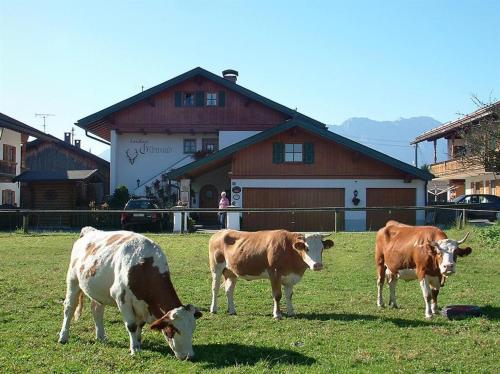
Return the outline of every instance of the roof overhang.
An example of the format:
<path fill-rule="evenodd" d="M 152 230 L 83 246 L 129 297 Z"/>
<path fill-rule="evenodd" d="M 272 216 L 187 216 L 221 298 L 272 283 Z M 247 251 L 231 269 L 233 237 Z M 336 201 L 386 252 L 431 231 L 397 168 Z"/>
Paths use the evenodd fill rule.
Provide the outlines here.
<path fill-rule="evenodd" d="M 37 138 L 42 139 L 49 141 L 52 141 L 51 137 L 47 134 L 36 129 L 19 121 L 0 112 L 0 127 L 5 128 L 17 132 L 26 134 Z"/>

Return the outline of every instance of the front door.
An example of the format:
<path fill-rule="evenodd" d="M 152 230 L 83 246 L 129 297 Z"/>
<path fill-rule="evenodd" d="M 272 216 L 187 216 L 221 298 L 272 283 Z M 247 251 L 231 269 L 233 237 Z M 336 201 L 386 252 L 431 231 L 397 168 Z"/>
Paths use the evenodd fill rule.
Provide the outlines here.
<path fill-rule="evenodd" d="M 200 208 L 218 208 L 218 202 L 219 198 L 218 191 L 216 187 L 212 185 L 204 185 L 200 191 Z M 207 224 L 213 224 L 213 225 L 217 224 L 217 213 L 200 213 L 200 223 Z"/>

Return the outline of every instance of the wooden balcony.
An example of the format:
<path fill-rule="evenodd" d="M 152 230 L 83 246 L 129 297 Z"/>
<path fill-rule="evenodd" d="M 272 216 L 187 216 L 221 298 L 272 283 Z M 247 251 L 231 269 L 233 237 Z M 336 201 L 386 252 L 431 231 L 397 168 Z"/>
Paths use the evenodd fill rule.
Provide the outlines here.
<path fill-rule="evenodd" d="M 16 176 L 16 169 L 17 163 L 4 160 L 0 160 L 0 174 L 9 175 L 13 176 L 12 177 Z"/>
<path fill-rule="evenodd" d="M 454 178 L 461 179 L 465 177 L 480 173 L 484 173 L 484 169 L 480 166 L 475 166 L 465 165 L 459 160 L 449 160 L 429 165 L 430 169 L 429 171 L 434 174 L 436 178 Z"/>

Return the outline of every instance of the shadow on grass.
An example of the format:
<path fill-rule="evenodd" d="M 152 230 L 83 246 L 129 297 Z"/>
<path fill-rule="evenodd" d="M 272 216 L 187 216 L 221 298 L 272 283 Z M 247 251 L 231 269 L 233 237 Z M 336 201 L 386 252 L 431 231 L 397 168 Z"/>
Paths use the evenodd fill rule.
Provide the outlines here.
<path fill-rule="evenodd" d="M 489 305 L 485 305 L 485 306 L 480 307 L 483 313 L 488 319 L 498 321 L 496 320 L 500 320 L 500 308 Z"/>
<path fill-rule="evenodd" d="M 296 318 L 301 318 L 309 320 L 315 320 L 324 321 L 333 320 L 350 322 L 348 321 L 376 321 L 389 322 L 401 327 L 419 327 L 432 325 L 435 326 L 445 325 L 443 322 L 436 320 L 437 317 L 429 321 L 422 318 L 422 320 L 411 320 L 399 318 L 386 317 L 382 316 L 362 314 L 340 313 L 306 313 L 304 314 L 297 314 Z"/>
<path fill-rule="evenodd" d="M 246 345 L 235 343 L 228 343 L 226 344 L 195 344 L 194 348 L 196 355 L 195 362 L 202 364 L 206 369 L 218 369 L 238 365 L 254 365 L 261 361 L 265 362 L 267 367 L 272 367 L 276 365 L 312 365 L 316 360 L 298 352 L 288 349 Z"/>

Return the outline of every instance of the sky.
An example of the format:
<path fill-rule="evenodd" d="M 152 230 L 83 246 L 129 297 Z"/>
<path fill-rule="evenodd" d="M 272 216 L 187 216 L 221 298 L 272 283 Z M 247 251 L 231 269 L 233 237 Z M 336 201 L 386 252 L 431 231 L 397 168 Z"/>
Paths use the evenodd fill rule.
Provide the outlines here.
<path fill-rule="evenodd" d="M 229 67 L 239 71 L 238 84 L 328 124 L 339 124 L 351 117 L 365 117 L 377 120 L 392 120 L 417 116 L 430 116 L 442 122 L 456 118 L 458 113 L 467 113 L 477 109 L 470 99 L 473 94 L 485 101 L 500 98 L 500 0 L 404 1 L 197 1 L 22 1 L 0 0 L 0 111 L 42 131 L 43 120 L 34 113 L 55 114 L 46 119 L 48 132 L 60 138 L 80 119 L 124 99 L 198 66 L 218 74 Z M 86 138 L 82 130 L 75 126 L 77 138 L 81 138 L 83 148 L 97 154 L 106 149 L 105 145 Z"/>

